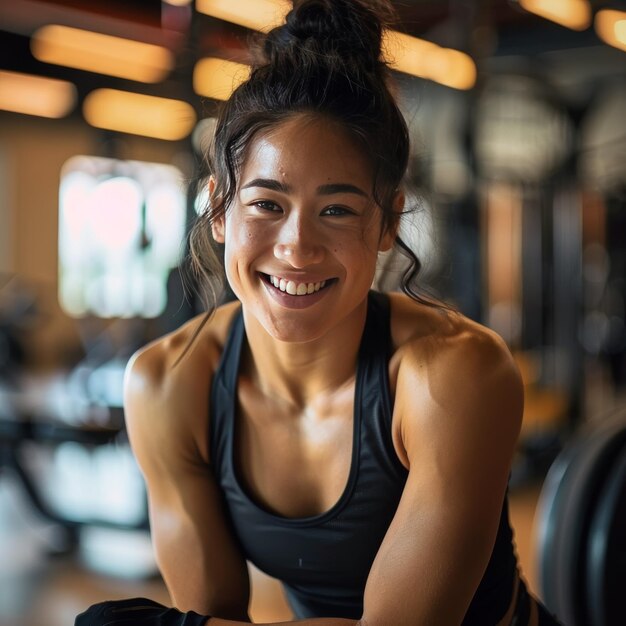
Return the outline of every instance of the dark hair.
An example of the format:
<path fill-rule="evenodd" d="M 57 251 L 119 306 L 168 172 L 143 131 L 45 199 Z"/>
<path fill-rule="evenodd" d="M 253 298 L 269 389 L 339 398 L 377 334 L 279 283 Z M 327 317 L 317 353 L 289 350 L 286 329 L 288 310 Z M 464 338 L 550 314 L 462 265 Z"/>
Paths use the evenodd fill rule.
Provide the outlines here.
<path fill-rule="evenodd" d="M 382 211 L 384 228 L 393 227 L 399 216 L 393 211 L 393 201 L 407 170 L 409 155 L 409 136 L 407 126 L 390 88 L 390 73 L 382 54 L 383 31 L 392 22 L 393 10 L 387 0 L 294 0 L 294 7 L 287 15 L 285 24 L 273 29 L 259 41 L 256 60 L 249 78 L 237 88 L 219 112 L 214 135 L 207 157 L 209 171 L 215 178 L 216 186 L 208 207 L 195 223 L 190 235 L 191 262 L 195 272 L 208 289 L 205 293 L 209 314 L 216 306 L 223 272 L 213 246 L 210 225 L 215 218 L 224 214 L 236 194 L 238 176 L 251 141 L 260 132 L 285 121 L 288 117 L 300 114 L 311 114 L 324 116 L 341 124 L 370 157 L 374 171 L 373 196 Z M 397 249 L 411 261 L 402 278 L 402 289 L 415 299 L 423 301 L 413 284 L 421 268 L 418 258 L 398 236 Z"/>

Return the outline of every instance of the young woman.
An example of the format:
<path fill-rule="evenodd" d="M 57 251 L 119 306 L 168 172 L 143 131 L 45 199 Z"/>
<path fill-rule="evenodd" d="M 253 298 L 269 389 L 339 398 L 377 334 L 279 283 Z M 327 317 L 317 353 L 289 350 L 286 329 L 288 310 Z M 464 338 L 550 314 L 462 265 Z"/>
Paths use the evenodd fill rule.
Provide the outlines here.
<path fill-rule="evenodd" d="M 300 624 L 378 626 L 556 624 L 528 592 L 518 573 L 506 503 L 507 480 L 522 416 L 523 390 L 512 357 L 500 337 L 457 313 L 418 298 L 405 280 L 407 295 L 370 292 L 379 253 L 396 246 L 410 253 L 397 234 L 405 207 L 402 188 L 409 152 L 407 128 L 389 90 L 386 66 L 381 60 L 381 35 L 389 7 L 370 0 L 297 0 L 285 24 L 265 37 L 262 60 L 222 109 L 210 155 L 210 207 L 194 229 L 195 260 L 207 275 L 214 275 L 210 238 L 224 245 L 225 276 L 238 301 L 220 307 L 143 349 L 132 361 L 126 379 L 127 432 L 147 483 L 153 539 L 158 562 L 177 610 L 142 599 L 101 603 L 77 618 L 76 625 L 128 624 L 229 626 L 248 622 L 249 585 L 246 559 L 281 581 Z"/>

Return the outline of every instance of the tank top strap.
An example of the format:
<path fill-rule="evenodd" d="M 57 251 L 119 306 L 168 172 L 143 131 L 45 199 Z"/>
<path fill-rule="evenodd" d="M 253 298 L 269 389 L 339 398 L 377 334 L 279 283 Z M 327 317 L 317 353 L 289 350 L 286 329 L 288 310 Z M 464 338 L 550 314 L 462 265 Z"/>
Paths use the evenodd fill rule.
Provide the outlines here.
<path fill-rule="evenodd" d="M 384 471 L 398 484 L 403 484 L 407 475 L 407 471 L 400 461 L 394 447 L 392 432 L 393 402 L 391 395 L 389 377 L 389 361 L 392 351 L 390 300 L 388 294 L 371 290 L 369 293 L 367 318 L 359 352 L 360 388 L 356 394 L 356 401 L 360 403 L 360 415 L 364 418 L 361 427 L 362 446 L 364 453 L 361 460 L 361 472 L 366 468 L 369 459 L 376 458 L 377 468 L 375 472 Z"/>
<path fill-rule="evenodd" d="M 384 293 L 373 291 L 369 291 L 368 302 L 368 309 L 366 322 L 360 348 L 360 357 L 365 358 L 379 357 L 386 363 L 388 362 L 392 349 L 390 326 L 390 305 L 388 295 Z"/>
<path fill-rule="evenodd" d="M 224 349 L 221 361 L 217 371 L 217 376 L 226 389 L 234 392 L 237 387 L 237 381 L 239 370 L 241 353 L 245 336 L 245 329 L 242 310 L 240 307 L 233 317 Z"/>
<path fill-rule="evenodd" d="M 219 479 L 219 476 L 227 450 L 230 431 L 233 427 L 232 420 L 229 419 L 230 411 L 235 401 L 241 351 L 245 333 L 242 311 L 239 307 L 232 320 L 219 364 L 214 374 L 210 390 L 209 405 L 210 409 L 209 420 L 209 443 L 210 463 L 215 477 Z"/>

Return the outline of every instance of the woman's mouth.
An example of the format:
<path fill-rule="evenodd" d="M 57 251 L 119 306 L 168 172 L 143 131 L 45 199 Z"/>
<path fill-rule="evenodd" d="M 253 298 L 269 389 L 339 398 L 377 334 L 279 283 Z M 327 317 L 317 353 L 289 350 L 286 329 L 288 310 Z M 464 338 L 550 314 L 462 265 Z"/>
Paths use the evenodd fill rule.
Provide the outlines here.
<path fill-rule="evenodd" d="M 300 282 L 289 280 L 276 276 L 266 274 L 262 274 L 264 280 L 278 290 L 286 294 L 293 296 L 304 296 L 313 294 L 325 288 L 336 279 L 331 279 L 314 282 Z"/>

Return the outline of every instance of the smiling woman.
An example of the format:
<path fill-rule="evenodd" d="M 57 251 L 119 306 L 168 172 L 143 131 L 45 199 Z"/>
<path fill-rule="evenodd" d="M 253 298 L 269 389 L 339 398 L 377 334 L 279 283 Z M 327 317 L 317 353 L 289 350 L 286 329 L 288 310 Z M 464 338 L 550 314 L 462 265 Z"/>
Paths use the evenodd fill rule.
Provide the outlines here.
<path fill-rule="evenodd" d="M 296 0 L 285 24 L 266 34 L 257 65 L 222 108 L 209 154 L 209 205 L 194 227 L 191 252 L 198 271 L 215 289 L 206 314 L 141 350 L 130 362 L 125 385 L 125 410 L 130 441 L 147 483 L 152 536 L 157 558 L 176 610 L 142 599 L 110 601 L 93 606 L 76 619 L 77 626 L 235 625 L 248 622 L 250 588 L 246 560 L 281 581 L 297 622 L 322 626 L 503 625 L 557 624 L 556 620 L 528 593 L 517 564 L 508 517 L 507 480 L 521 420 L 523 392 L 519 374 L 504 341 L 448 307 L 420 298 L 414 284 L 420 263 L 397 234 L 404 210 L 403 182 L 409 155 L 408 131 L 389 88 L 387 67 L 381 57 L 381 41 L 390 10 L 384 0 Z M 409 254 L 413 263 L 403 282 L 404 294 L 371 291 L 379 253 L 395 246 Z M 238 301 L 216 307 L 221 266 L 213 251 L 213 240 L 224 245 L 224 274 Z"/>

